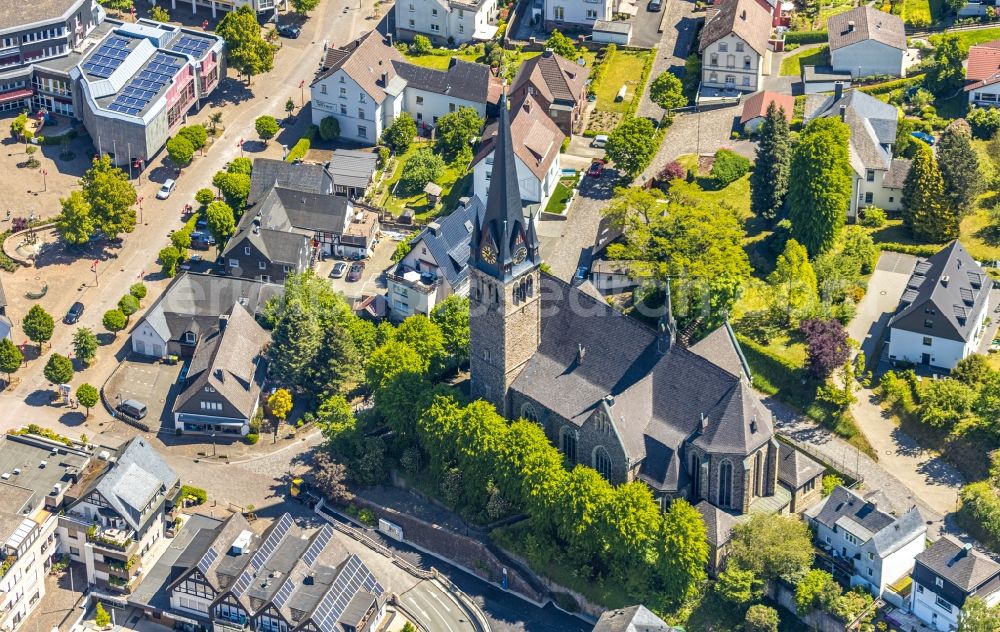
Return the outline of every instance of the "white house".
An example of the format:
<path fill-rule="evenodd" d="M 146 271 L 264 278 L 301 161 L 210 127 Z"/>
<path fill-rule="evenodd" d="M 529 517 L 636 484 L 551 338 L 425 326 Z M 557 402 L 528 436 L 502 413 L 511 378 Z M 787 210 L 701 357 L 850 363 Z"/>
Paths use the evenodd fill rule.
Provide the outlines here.
<path fill-rule="evenodd" d="M 871 205 L 891 212 L 903 210 L 902 191 L 910 166 L 910 160 L 893 158 L 892 147 L 895 142 L 898 115 L 895 107 L 858 90 L 842 91 L 842 85 L 838 83 L 832 96 L 827 98 L 809 118 L 839 117 L 850 129 L 849 157 L 853 173 L 851 202 L 848 211 L 848 219 L 856 219 L 859 211 Z"/>
<path fill-rule="evenodd" d="M 598 21 L 606 23 L 612 20 L 619 5 L 619 0 L 544 0 L 544 18 L 545 28 L 549 30 L 572 31 L 582 31 L 589 34 Z"/>
<path fill-rule="evenodd" d="M 916 556 L 911 593 L 911 613 L 927 625 L 941 632 L 948 632 L 957 628 L 959 614 L 968 597 L 975 596 L 985 601 L 988 606 L 1000 603 L 1000 564 L 973 550 L 971 544 L 963 544 L 947 534 Z"/>
<path fill-rule="evenodd" d="M 966 71 L 966 84 L 964 89 L 967 93 L 970 105 L 995 107 L 1000 106 L 1000 39 L 970 47 Z"/>
<path fill-rule="evenodd" d="M 902 361 L 950 370 L 961 360 L 976 351 L 984 332 L 992 280 L 957 239 L 928 259 L 919 260 L 902 296 L 899 309 L 890 321 L 889 359 L 895 361 Z"/>
<path fill-rule="evenodd" d="M 899 518 L 891 514 L 888 507 L 879 507 L 881 492 L 876 492 L 866 497 L 838 485 L 830 495 L 806 512 L 808 522 L 815 532 L 815 540 L 833 556 L 847 561 L 853 570 L 850 584 L 862 586 L 875 596 L 880 596 L 885 587 L 910 572 L 914 565 L 914 557 L 925 549 L 926 526 L 918 510 L 913 506 Z"/>
<path fill-rule="evenodd" d="M 477 196 L 463 200 L 459 207 L 446 217 L 429 223 L 422 231 L 409 241 L 410 249 L 404 258 L 387 270 L 387 300 L 390 318 L 397 322 L 415 314 L 430 315 L 436 305 L 452 294 L 466 296 L 469 290 L 468 265 L 469 244 L 475 222 L 481 217 L 484 206 Z"/>
<path fill-rule="evenodd" d="M 769 74 L 771 55 L 768 44 L 772 28 L 770 12 L 754 0 L 725 0 L 710 9 L 699 39 L 699 51 L 702 55 L 702 89 L 717 90 L 721 89 L 751 93 L 761 89 L 763 74 Z"/>
<path fill-rule="evenodd" d="M 487 66 L 453 59 L 447 70 L 436 70 L 409 64 L 396 49 L 388 44 L 377 31 L 372 31 L 344 46 L 327 50 L 317 78 L 310 86 L 314 124 L 319 125 L 323 119 L 331 116 L 339 122 L 341 138 L 368 145 L 375 144 L 383 131 L 403 112 L 409 113 L 423 131 L 429 131 L 440 117 L 463 106 L 473 107 L 481 116 L 485 116 L 489 92 L 489 70 Z"/>
<path fill-rule="evenodd" d="M 534 97 L 529 95 L 519 105 L 515 104 L 511 111 L 511 129 L 518 181 L 521 197 L 524 202 L 537 203 L 543 210 L 558 183 L 561 172 L 559 151 L 565 136 Z M 494 156 L 497 128 L 494 123 L 485 133 L 482 147 L 472 161 L 474 193 L 484 205 L 487 198 Z"/>
<path fill-rule="evenodd" d="M 496 0 L 402 0 L 396 4 L 396 37 L 401 40 L 412 40 L 417 34 L 426 36 L 436 45 L 448 45 L 453 46 L 473 41 L 490 41 L 496 34 L 498 13 Z"/>
<path fill-rule="evenodd" d="M 827 23 L 831 63 L 834 71 L 850 72 L 854 78 L 875 75 L 903 76 L 904 72 L 904 59 L 907 46 L 903 20 L 898 16 L 886 13 L 871 6 L 865 5 L 831 17 Z"/>

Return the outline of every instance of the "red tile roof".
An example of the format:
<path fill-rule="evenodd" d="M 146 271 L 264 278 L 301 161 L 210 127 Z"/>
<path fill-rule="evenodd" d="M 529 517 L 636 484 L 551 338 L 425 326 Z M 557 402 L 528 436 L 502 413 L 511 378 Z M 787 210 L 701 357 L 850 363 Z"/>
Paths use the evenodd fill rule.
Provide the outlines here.
<path fill-rule="evenodd" d="M 789 122 L 792 120 L 794 107 L 794 99 L 791 95 L 765 91 L 761 91 L 752 95 L 745 101 L 740 123 L 742 125 L 755 118 L 765 116 L 768 108 L 771 102 L 775 102 L 779 108 L 784 108 L 785 117 Z"/>
<path fill-rule="evenodd" d="M 971 47 L 969 53 L 966 76 L 969 83 L 964 88 L 968 91 L 1000 82 L 1000 39 Z"/>

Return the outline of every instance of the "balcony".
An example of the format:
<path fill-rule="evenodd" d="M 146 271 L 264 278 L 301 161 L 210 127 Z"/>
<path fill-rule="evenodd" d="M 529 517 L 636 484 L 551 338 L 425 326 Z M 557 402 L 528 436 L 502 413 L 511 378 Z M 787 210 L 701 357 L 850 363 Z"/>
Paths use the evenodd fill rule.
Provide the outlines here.
<path fill-rule="evenodd" d="M 426 272 L 420 272 L 399 265 L 394 272 L 387 272 L 387 280 L 424 294 L 430 294 L 436 291 L 441 284 L 443 279 L 432 273 Z"/>

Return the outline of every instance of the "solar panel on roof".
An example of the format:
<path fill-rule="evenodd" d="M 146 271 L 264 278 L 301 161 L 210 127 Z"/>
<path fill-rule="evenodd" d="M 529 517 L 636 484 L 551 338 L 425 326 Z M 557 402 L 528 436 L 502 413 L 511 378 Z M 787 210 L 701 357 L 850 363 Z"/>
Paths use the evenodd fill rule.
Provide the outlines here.
<path fill-rule="evenodd" d="M 284 514 L 252 557 L 248 566 L 240 576 L 235 586 L 235 592 L 241 596 L 249 586 L 257 572 L 263 567 L 279 545 L 294 523 L 289 514 Z"/>
<path fill-rule="evenodd" d="M 328 525 L 324 525 L 316 535 L 313 541 L 309 546 L 303 556 L 303 560 L 307 566 L 312 567 L 315 563 L 319 555 L 332 538 L 333 534 L 332 528 Z"/>
<path fill-rule="evenodd" d="M 292 577 L 288 577 L 279 590 L 274 599 L 275 605 L 282 608 L 292 594 L 294 587 L 294 581 Z"/>
<path fill-rule="evenodd" d="M 362 588 L 377 596 L 381 595 L 384 591 L 371 572 L 361 561 L 357 556 L 352 554 L 342 570 L 316 610 L 315 622 L 322 632 L 334 631 L 337 623 L 350 602 Z"/>
<path fill-rule="evenodd" d="M 215 549 L 210 547 L 198 562 L 197 567 L 202 573 L 207 573 L 208 569 L 215 560 L 218 554 Z"/>

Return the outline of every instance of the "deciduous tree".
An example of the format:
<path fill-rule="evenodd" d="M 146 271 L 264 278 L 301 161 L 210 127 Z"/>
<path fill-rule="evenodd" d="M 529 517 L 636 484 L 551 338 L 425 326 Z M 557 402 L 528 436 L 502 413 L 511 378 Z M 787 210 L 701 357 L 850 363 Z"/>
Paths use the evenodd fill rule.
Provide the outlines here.
<path fill-rule="evenodd" d="M 263 39 L 255 11 L 248 5 L 244 5 L 227 13 L 216 27 L 216 33 L 225 40 L 227 57 L 230 65 L 247 78 L 248 82 L 252 76 L 270 71 L 273 67 L 273 58 L 276 47 Z"/>
<path fill-rule="evenodd" d="M 657 138 L 653 124 L 648 118 L 628 117 L 610 134 L 606 146 L 606 155 L 624 175 L 633 178 L 641 172 L 649 163 L 657 149 Z"/>
<path fill-rule="evenodd" d="M 81 191 L 73 191 L 65 198 L 60 198 L 61 212 L 56 219 L 56 228 L 61 237 L 68 245 L 81 245 L 87 243 L 94 234 L 94 223 L 91 213 L 91 208 L 84 195 Z"/>
<path fill-rule="evenodd" d="M 43 373 L 46 379 L 50 382 L 57 385 L 66 384 L 70 382 L 74 374 L 72 363 L 70 359 L 58 353 L 53 353 L 50 356 L 44 368 Z"/>
<path fill-rule="evenodd" d="M 89 365 L 95 359 L 98 346 L 98 341 L 96 336 L 90 328 L 85 327 L 81 327 L 74 332 L 73 341 L 74 355 L 86 365 Z"/>
<path fill-rule="evenodd" d="M 753 514 L 750 519 L 734 528 L 731 543 L 731 552 L 728 564 L 753 572 L 756 577 L 765 582 L 780 578 L 794 584 L 807 573 L 812 563 L 813 554 L 811 533 L 805 523 L 796 518 L 773 514 Z"/>
<path fill-rule="evenodd" d="M 989 606 L 982 598 L 974 596 L 967 599 L 960 612 L 958 624 L 958 632 L 994 632 L 1000 628 L 1000 606 Z"/>
<path fill-rule="evenodd" d="M 118 306 L 119 310 L 128 318 L 139 310 L 140 307 L 138 299 L 130 294 L 126 294 L 119 299 Z"/>
<path fill-rule="evenodd" d="M 351 501 L 354 497 L 346 485 L 347 473 L 345 466 L 335 460 L 328 452 L 320 450 L 315 453 L 313 459 L 312 479 L 315 486 L 324 497 L 335 503 L 342 503 Z"/>
<path fill-rule="evenodd" d="M 792 222 L 791 235 L 805 247 L 812 257 L 832 247 L 845 222 L 852 194 L 851 171 L 848 155 L 849 128 L 837 118 L 821 118 L 811 122 L 802 133 L 792 155 L 790 172 L 796 175 L 790 181 L 788 194 L 789 218 Z"/>
<path fill-rule="evenodd" d="M 81 190 L 89 205 L 95 228 L 111 238 L 123 232 L 129 233 L 134 230 L 136 222 L 136 212 L 133 207 L 137 201 L 136 191 L 124 171 L 112 165 L 108 156 L 104 155 L 94 161 L 92 167 L 87 170 L 81 180 Z"/>
<path fill-rule="evenodd" d="M 406 113 L 401 113 L 393 122 L 390 126 L 383 131 L 381 142 L 392 150 L 395 154 L 400 155 L 404 154 L 409 148 L 417 132 L 416 125 L 413 119 Z"/>
<path fill-rule="evenodd" d="M 116 308 L 105 312 L 102 318 L 102 323 L 105 329 L 115 335 L 126 327 L 127 321 L 126 317 L 121 310 Z"/>
<path fill-rule="evenodd" d="M 150 15 L 153 20 L 160 22 L 170 22 L 170 17 L 168 11 L 161 6 L 153 6 L 150 11 Z"/>
<path fill-rule="evenodd" d="M 747 611 L 744 624 L 744 628 L 745 632 L 778 632 L 780 621 L 779 614 L 774 608 L 761 604 L 754 604 Z"/>
<path fill-rule="evenodd" d="M 948 98 L 954 95 L 962 86 L 964 82 L 964 71 L 963 64 L 969 49 L 963 44 L 957 35 L 945 33 L 939 36 L 932 51 L 931 60 L 924 79 L 924 86 L 940 98 Z"/>
<path fill-rule="evenodd" d="M 328 444 L 333 448 L 343 443 L 344 439 L 353 435 L 356 429 L 356 420 L 351 407 L 343 395 L 335 395 L 323 401 L 317 412 L 317 422 Z"/>
<path fill-rule="evenodd" d="M 267 403 L 272 415 L 281 421 L 285 420 L 293 407 L 292 395 L 286 388 L 279 388 L 267 398 Z"/>
<path fill-rule="evenodd" d="M 843 325 L 837 319 L 811 319 L 803 321 L 800 325 L 800 329 L 806 340 L 809 374 L 818 379 L 824 379 L 830 376 L 835 369 L 843 365 L 850 356 L 850 347 L 847 333 Z"/>
<path fill-rule="evenodd" d="M 445 169 L 445 164 L 443 159 L 429 149 L 418 149 L 406 161 L 403 168 L 403 173 L 399 181 L 399 191 L 406 195 L 414 195 L 422 191 L 429 182 L 433 182 L 441 178 Z"/>
<path fill-rule="evenodd" d="M 443 336 L 446 354 L 456 366 L 461 366 L 468 362 L 469 356 L 470 331 L 469 316 L 469 298 L 453 294 L 437 305 L 432 312 L 431 319 L 439 328 Z"/>
<path fill-rule="evenodd" d="M 799 615 L 803 616 L 817 609 L 825 611 L 829 611 L 842 592 L 840 587 L 829 572 L 818 569 L 812 569 L 796 584 L 795 599 L 796 610 Z"/>
<path fill-rule="evenodd" d="M 175 277 L 177 265 L 182 258 L 182 253 L 173 245 L 161 249 L 158 254 L 158 258 L 161 264 L 161 268 L 164 275 L 170 278 Z"/>
<path fill-rule="evenodd" d="M 28 339 L 37 344 L 40 350 L 42 345 L 51 339 L 54 329 L 54 321 L 51 315 L 46 312 L 39 304 L 35 304 L 29 310 L 22 321 L 22 328 Z"/>
<path fill-rule="evenodd" d="M 722 148 L 716 151 L 714 155 L 713 164 L 711 171 L 711 175 L 716 184 L 719 188 L 723 188 L 741 178 L 749 172 L 751 164 L 749 160 L 743 156 L 731 150 Z"/>
<path fill-rule="evenodd" d="M 471 158 L 471 141 L 479 135 L 484 122 L 475 109 L 468 106 L 460 106 L 456 111 L 446 114 L 438 119 L 437 125 L 435 130 L 437 135 L 437 149 L 448 163 L 457 162 L 468 163 Z"/>
<path fill-rule="evenodd" d="M 76 395 L 79 404 L 85 407 L 86 413 L 86 417 L 89 418 L 89 410 L 98 404 L 99 400 L 99 394 L 97 389 L 93 386 L 87 383 L 83 383 L 77 388 Z"/>
<path fill-rule="evenodd" d="M 775 296 L 785 317 L 785 324 L 791 323 L 794 314 L 809 306 L 818 298 L 816 275 L 809 261 L 806 249 L 794 239 L 790 239 L 786 244 L 784 252 L 778 257 L 774 271 L 767 277 L 767 282 Z"/>
<path fill-rule="evenodd" d="M 258 135 L 267 146 L 268 141 L 276 135 L 280 129 L 280 127 L 277 121 L 273 116 L 267 115 L 259 116 L 255 121 L 255 128 Z"/>
<path fill-rule="evenodd" d="M 0 341 L 0 372 L 7 374 L 8 385 L 12 379 L 12 374 L 16 372 L 21 366 L 24 360 L 21 350 L 8 338 L 2 338 Z"/>
<path fill-rule="evenodd" d="M 563 34 L 558 30 L 553 30 L 549 38 L 546 43 L 546 48 L 551 50 L 557 54 L 574 62 L 579 54 L 572 40 Z"/>
<path fill-rule="evenodd" d="M 229 237 L 235 232 L 235 218 L 233 209 L 224 202 L 216 201 L 209 204 L 206 210 L 205 216 L 208 229 L 215 240 L 218 248 L 221 251 Z"/>
<path fill-rule="evenodd" d="M 664 213 L 666 209 L 666 199 L 658 190 L 639 187 L 617 187 L 614 191 L 614 196 L 609 204 L 603 209 L 602 213 L 615 227 L 627 230 L 648 226 L 655 217 Z"/>
<path fill-rule="evenodd" d="M 659 106 L 668 112 L 687 105 L 687 99 L 683 92 L 683 87 L 681 81 L 670 71 L 665 71 L 657 77 L 650 85 L 650 99 Z"/>
<path fill-rule="evenodd" d="M 789 185 L 790 164 L 792 151 L 789 125 L 784 110 L 772 102 L 769 106 L 764 120 L 758 129 L 758 142 L 755 165 L 750 177 L 751 197 L 751 210 L 759 216 L 768 219 L 775 219 L 782 211 Z"/>

